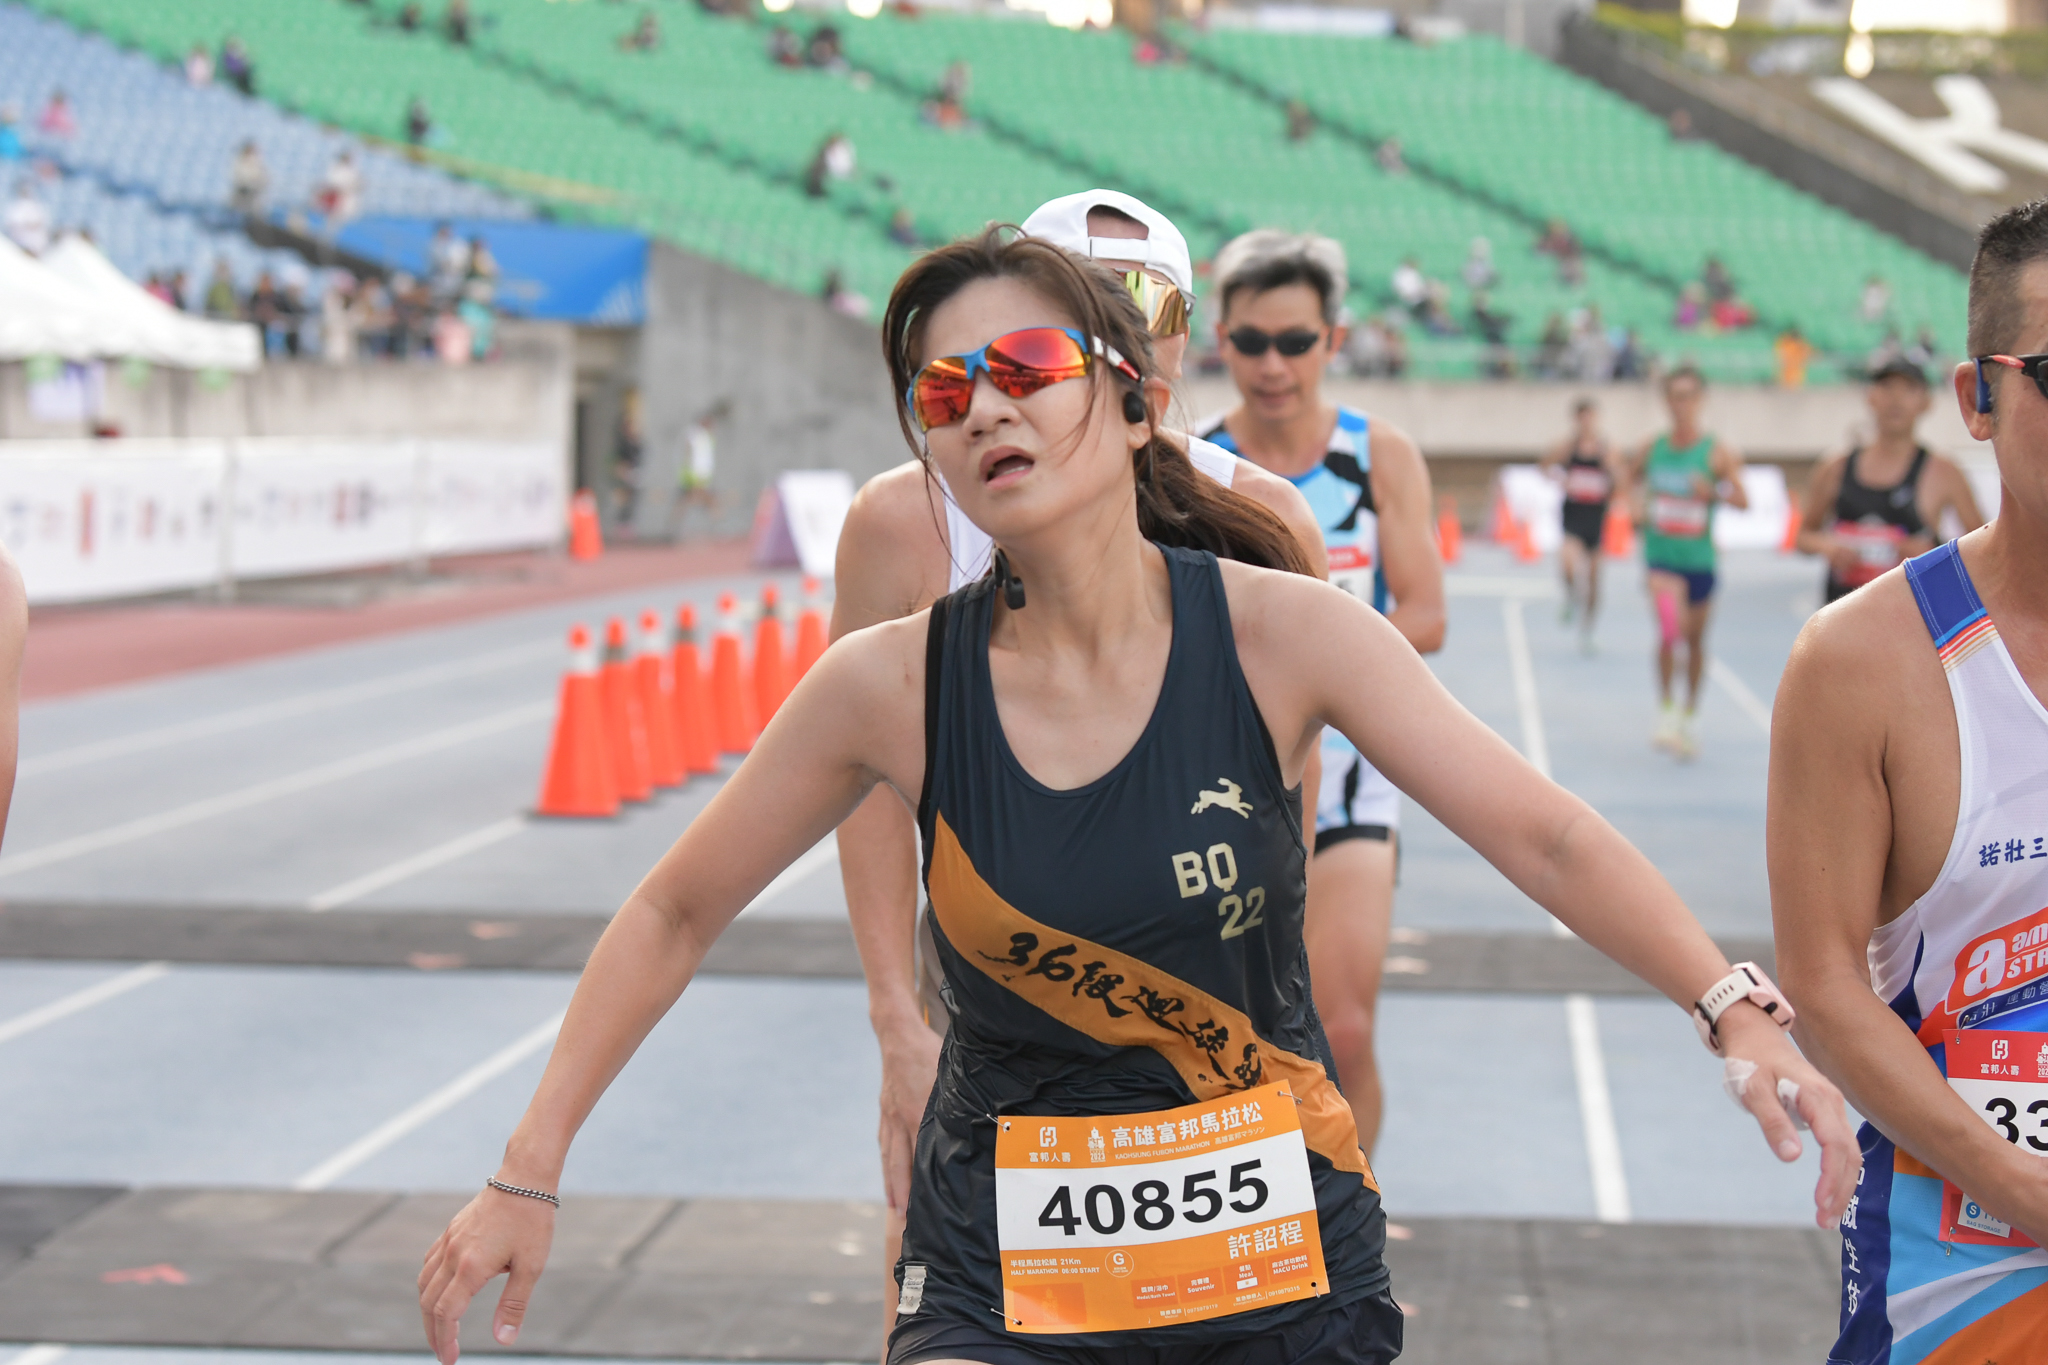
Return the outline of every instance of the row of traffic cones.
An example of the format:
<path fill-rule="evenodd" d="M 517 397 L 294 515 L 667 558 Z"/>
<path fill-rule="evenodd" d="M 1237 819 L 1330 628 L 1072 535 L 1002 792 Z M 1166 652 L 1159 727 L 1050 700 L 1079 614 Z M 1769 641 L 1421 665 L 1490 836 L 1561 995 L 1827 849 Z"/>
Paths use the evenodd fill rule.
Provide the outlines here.
<path fill-rule="evenodd" d="M 588 628 L 578 624 L 569 632 L 570 666 L 561 683 L 557 717 L 536 813 L 549 816 L 602 817 L 616 815 L 622 802 L 649 800 L 656 789 L 679 786 L 692 776 L 717 772 L 721 754 L 746 754 L 764 725 L 826 648 L 827 634 L 815 580 L 807 580 L 793 650 L 785 639 L 774 585 L 765 587 L 751 661 L 743 656 L 738 603 L 733 594 L 722 595 L 708 666 L 698 650 L 696 610 L 686 603 L 677 610 L 673 633 L 652 609 L 641 614 L 636 638 L 620 617 L 609 621 L 601 654 Z"/>
<path fill-rule="evenodd" d="M 1496 491 L 1489 534 L 1494 541 L 1509 546 L 1518 562 L 1535 562 L 1541 558 L 1530 523 L 1514 514 L 1503 491 Z M 1607 558 L 1620 560 L 1632 557 L 1635 551 L 1635 529 L 1632 521 L 1618 500 L 1610 503 L 1602 528 L 1601 551 Z M 1446 554 L 1446 562 L 1454 562 L 1453 556 Z M 1439 540 L 1446 539 L 1440 529 Z"/>

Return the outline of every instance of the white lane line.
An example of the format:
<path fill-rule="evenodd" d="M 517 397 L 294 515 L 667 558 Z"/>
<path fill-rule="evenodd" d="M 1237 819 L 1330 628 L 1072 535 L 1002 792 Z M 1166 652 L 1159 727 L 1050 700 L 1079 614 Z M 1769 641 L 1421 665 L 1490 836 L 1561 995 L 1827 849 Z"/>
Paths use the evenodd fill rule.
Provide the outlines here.
<path fill-rule="evenodd" d="M 1597 1219 L 1603 1223 L 1626 1223 L 1632 1220 L 1631 1205 L 1600 1040 L 1596 1010 L 1592 997 L 1583 993 L 1566 996 L 1565 1009 Z"/>
<path fill-rule="evenodd" d="M 65 861 L 319 787 L 524 725 L 553 713 L 553 701 L 535 703 L 432 732 L 296 773 L 270 780 L 21 853 L 0 858 L 0 878 Z"/>
<path fill-rule="evenodd" d="M 69 1353 L 70 1347 L 64 1344 L 50 1343 L 38 1343 L 27 1347 L 6 1361 L 4 1365 L 53 1365 Z"/>
<path fill-rule="evenodd" d="M 1502 603 L 1506 641 L 1522 739 L 1520 747 L 1531 765 L 1547 778 L 1552 776 L 1546 729 L 1542 717 L 1527 632 L 1522 599 L 1507 597 Z M 1546 913 L 1553 935 L 1562 938 L 1577 937 L 1563 922 Z"/>
<path fill-rule="evenodd" d="M 473 831 L 327 890 L 309 899 L 305 908 L 310 912 L 322 912 L 361 899 L 385 888 L 509 838 L 523 830 L 527 824 L 525 816 L 513 816 Z"/>
<path fill-rule="evenodd" d="M 748 914 L 769 903 L 773 898 L 829 865 L 837 862 L 838 854 L 836 835 L 828 835 L 825 839 L 801 856 L 774 879 L 740 914 Z"/>
<path fill-rule="evenodd" d="M 1771 708 L 1746 683 L 1733 669 L 1726 665 L 1717 657 L 1710 656 L 1707 665 L 1709 675 L 1730 697 L 1735 703 L 1768 737 L 1771 732 Z"/>
<path fill-rule="evenodd" d="M 166 962 L 152 962 L 132 969 L 0 1023 L 0 1044 L 7 1043 L 55 1022 L 79 1013 L 145 985 L 165 975 L 170 970 Z"/>
<path fill-rule="evenodd" d="M 1525 600 L 1554 600 L 1559 594 L 1558 585 L 1550 579 L 1446 573 L 1443 581 L 1447 596 L 1466 597 L 1502 597 Z"/>
<path fill-rule="evenodd" d="M 565 1017 L 565 1010 L 406 1109 L 299 1177 L 291 1188 L 302 1191 L 321 1190 L 464 1100 L 553 1041 Z"/>
<path fill-rule="evenodd" d="M 35 776 L 194 739 L 203 738 L 506 667 L 541 656 L 560 647 L 551 641 L 532 643 L 489 653 L 465 660 L 435 665 L 358 683 L 129 734 L 23 759 L 16 768 L 18 777 Z"/>

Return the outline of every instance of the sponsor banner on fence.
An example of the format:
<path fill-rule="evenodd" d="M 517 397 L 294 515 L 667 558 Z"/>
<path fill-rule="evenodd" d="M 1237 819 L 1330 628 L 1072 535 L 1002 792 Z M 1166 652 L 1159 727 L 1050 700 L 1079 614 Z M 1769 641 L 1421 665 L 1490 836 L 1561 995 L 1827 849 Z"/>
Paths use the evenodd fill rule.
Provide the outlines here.
<path fill-rule="evenodd" d="M 0 537 L 20 562 L 32 603 L 57 603 L 180 590 L 245 578 L 289 576 L 395 563 L 419 557 L 541 546 L 560 540 L 566 517 L 566 465 L 547 443 L 277 439 L 240 441 L 0 442 Z"/>

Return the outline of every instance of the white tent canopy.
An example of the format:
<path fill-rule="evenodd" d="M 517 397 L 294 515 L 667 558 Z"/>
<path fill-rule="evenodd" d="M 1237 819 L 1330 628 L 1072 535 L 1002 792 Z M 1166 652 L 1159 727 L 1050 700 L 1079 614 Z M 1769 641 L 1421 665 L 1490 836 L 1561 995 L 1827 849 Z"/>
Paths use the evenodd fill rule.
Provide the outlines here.
<path fill-rule="evenodd" d="M 261 342 L 253 326 L 202 321 L 179 313 L 128 280 L 88 242 L 74 237 L 61 242 L 39 261 L 0 237 L 0 361 L 51 355 L 70 360 L 131 357 L 178 368 L 252 370 L 260 364 Z"/>
<path fill-rule="evenodd" d="M 147 349 L 134 352 L 142 358 L 178 368 L 250 371 L 261 366 L 262 342 L 255 326 L 195 318 L 170 307 L 124 275 L 86 238 L 69 234 L 41 257 L 41 266 L 88 294 L 96 303 L 134 325 L 139 336 L 146 339 Z"/>

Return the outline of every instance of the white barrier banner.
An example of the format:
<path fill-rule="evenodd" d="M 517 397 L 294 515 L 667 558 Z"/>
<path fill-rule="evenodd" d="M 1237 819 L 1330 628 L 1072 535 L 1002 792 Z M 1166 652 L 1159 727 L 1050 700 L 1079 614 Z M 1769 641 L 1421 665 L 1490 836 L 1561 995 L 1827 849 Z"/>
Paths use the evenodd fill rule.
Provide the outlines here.
<path fill-rule="evenodd" d="M 58 603 L 181 590 L 242 578 L 277 577 L 400 562 L 419 557 L 541 546 L 560 541 L 566 520 L 567 470 L 559 453 L 546 443 L 296 440 L 248 441 L 0 442 L 0 538 L 21 564 L 31 603 Z"/>
<path fill-rule="evenodd" d="M 218 580 L 222 569 L 221 491 L 227 459 L 225 444 L 196 442 L 153 453 L 103 454 L 104 446 L 10 443 L 0 458 L 0 537 L 18 561 L 32 602 L 65 602 L 193 588 Z"/>

